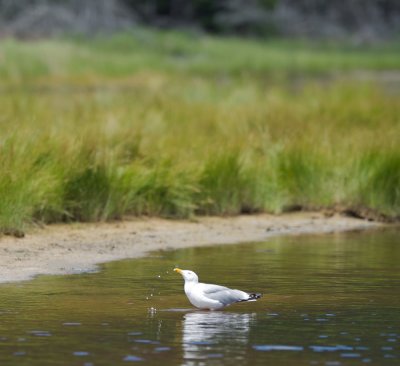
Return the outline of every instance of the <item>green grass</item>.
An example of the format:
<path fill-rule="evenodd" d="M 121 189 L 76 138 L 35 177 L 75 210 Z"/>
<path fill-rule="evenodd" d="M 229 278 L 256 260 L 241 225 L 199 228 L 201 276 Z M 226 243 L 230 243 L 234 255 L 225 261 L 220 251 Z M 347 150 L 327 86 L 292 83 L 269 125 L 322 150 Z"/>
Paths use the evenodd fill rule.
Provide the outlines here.
<path fill-rule="evenodd" d="M 21 229 L 36 222 L 117 220 L 125 215 L 151 215 L 186 219 L 194 215 L 233 215 L 241 213 L 268 212 L 277 213 L 297 207 L 316 209 L 336 206 L 369 210 L 394 218 L 400 217 L 400 100 L 398 91 L 358 80 L 328 80 L 332 73 L 365 70 L 399 70 L 400 63 L 396 47 L 382 46 L 380 50 L 304 44 L 282 41 L 258 42 L 183 35 L 178 33 L 158 33 L 141 30 L 136 34 L 90 41 L 82 39 L 51 40 L 30 42 L 2 40 L 0 70 L 3 82 L 0 92 L 0 230 Z"/>
<path fill-rule="evenodd" d="M 139 28 L 130 32 L 118 34 L 107 38 L 101 37 L 93 39 L 71 38 L 24 42 L 12 40 L 2 40 L 1 47 L 0 75 L 3 81 L 19 82 L 36 81 L 42 78 L 53 78 L 57 81 L 79 82 L 83 83 L 99 81 L 103 78 L 113 79 L 129 77 L 138 72 L 166 72 L 178 75 L 198 75 L 219 77 L 228 76 L 242 76 L 273 77 L 278 79 L 306 75 L 320 75 L 327 72 L 336 72 L 360 70 L 394 70 L 400 67 L 399 44 L 367 46 L 361 47 L 332 43 L 312 43 L 304 41 L 276 40 L 258 41 L 233 38 L 220 38 L 175 32 L 156 32 Z"/>

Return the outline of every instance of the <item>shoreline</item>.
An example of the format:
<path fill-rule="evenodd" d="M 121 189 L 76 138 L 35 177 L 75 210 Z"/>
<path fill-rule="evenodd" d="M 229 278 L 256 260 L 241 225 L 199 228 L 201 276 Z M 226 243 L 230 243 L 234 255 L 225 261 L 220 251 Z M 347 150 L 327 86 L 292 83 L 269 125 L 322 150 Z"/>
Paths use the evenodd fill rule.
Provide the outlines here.
<path fill-rule="evenodd" d="M 123 221 L 107 223 L 81 223 L 48 225 L 43 228 L 33 230 L 24 238 L 4 236 L 0 237 L 0 283 L 30 280 L 39 275 L 52 275 L 81 273 L 95 270 L 99 264 L 112 261 L 142 257 L 155 250 L 170 249 L 261 241 L 274 237 L 284 235 L 319 234 L 384 227 L 385 224 L 341 216 L 325 217 L 321 212 L 301 212 L 278 215 L 265 214 L 230 217 L 200 217 L 193 221 L 171 220 L 156 218 L 129 218 Z"/>

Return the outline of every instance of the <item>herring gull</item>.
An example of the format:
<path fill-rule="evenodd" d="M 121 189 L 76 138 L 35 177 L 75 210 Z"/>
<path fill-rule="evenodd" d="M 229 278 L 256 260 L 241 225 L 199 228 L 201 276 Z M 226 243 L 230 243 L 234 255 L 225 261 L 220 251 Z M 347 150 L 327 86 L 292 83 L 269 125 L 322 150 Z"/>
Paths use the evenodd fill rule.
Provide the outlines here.
<path fill-rule="evenodd" d="M 235 303 L 240 302 L 255 301 L 261 297 L 261 294 L 257 293 L 248 293 L 240 290 L 227 288 L 227 287 L 212 284 L 198 283 L 198 276 L 193 271 L 176 268 L 173 271 L 180 273 L 183 277 L 185 282 L 184 286 L 184 290 L 191 304 L 198 308 L 202 309 L 217 310 Z"/>

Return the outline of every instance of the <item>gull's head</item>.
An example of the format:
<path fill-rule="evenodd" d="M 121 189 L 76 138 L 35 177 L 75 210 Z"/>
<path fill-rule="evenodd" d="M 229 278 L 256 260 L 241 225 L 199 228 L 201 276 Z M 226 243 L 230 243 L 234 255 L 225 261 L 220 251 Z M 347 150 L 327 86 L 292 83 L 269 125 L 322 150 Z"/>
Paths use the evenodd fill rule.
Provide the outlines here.
<path fill-rule="evenodd" d="M 197 283 L 198 281 L 198 276 L 192 271 L 188 270 L 184 270 L 177 268 L 175 268 L 174 271 L 180 274 L 181 274 L 185 281 L 186 282 L 192 282 Z"/>

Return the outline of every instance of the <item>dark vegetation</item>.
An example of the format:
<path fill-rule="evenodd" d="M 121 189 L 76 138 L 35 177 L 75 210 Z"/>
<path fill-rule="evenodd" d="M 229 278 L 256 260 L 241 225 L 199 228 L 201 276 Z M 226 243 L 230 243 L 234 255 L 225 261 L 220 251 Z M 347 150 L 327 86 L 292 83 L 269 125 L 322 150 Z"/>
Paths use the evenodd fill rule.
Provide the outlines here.
<path fill-rule="evenodd" d="M 351 39 L 355 42 L 368 42 L 399 37 L 400 27 L 400 1 L 394 0 L 277 0 L 104 0 L 0 0 L 0 12 L 1 20 L 0 33 L 25 37 L 46 36 L 63 33 L 81 33 L 90 35 L 130 28 L 135 25 L 203 31 L 221 34 L 229 34 L 253 36 L 275 36 L 306 37 L 332 39 Z"/>

